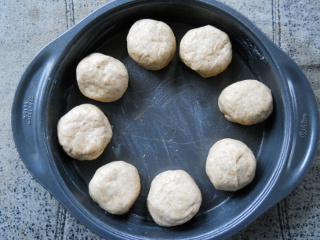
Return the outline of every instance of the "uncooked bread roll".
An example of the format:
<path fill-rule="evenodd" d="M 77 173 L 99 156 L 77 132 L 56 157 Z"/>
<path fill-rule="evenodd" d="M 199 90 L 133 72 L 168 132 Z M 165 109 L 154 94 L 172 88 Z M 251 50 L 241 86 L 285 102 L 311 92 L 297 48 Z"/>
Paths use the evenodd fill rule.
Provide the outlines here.
<path fill-rule="evenodd" d="M 208 155 L 206 162 L 206 172 L 212 183 L 216 189 L 221 190 L 230 191 L 234 191 L 238 190 L 242 188 L 251 182 L 254 177 L 256 168 L 256 160 L 252 152 L 247 145 L 240 141 L 232 139 L 223 139 L 215 143 L 211 148 Z"/>
<path fill-rule="evenodd" d="M 229 121 L 238 123 L 244 125 L 250 125 L 262 122 L 269 117 L 273 110 L 273 101 L 271 91 L 267 86 L 260 82 L 256 80 L 242 80 L 244 81 L 237 82 L 225 88 L 221 93 L 218 100 L 219 109 L 225 116 Z"/>
<path fill-rule="evenodd" d="M 80 160 L 93 160 L 100 156 L 111 139 L 112 135 L 112 129 L 107 117 L 104 114 L 99 108 L 91 104 L 82 104 L 72 109 L 59 120 L 57 130 L 59 143 L 70 157 Z"/>
<path fill-rule="evenodd" d="M 180 225 L 190 220 L 198 211 L 202 202 L 202 195 L 197 185 L 189 174 L 182 170 L 177 170 L 173 171 L 168 171 L 161 173 L 155 177 L 151 184 L 150 192 L 149 192 L 147 200 L 147 207 L 153 219 L 158 225 L 168 227 Z"/>
<path fill-rule="evenodd" d="M 222 72 L 227 68 L 230 63 L 232 59 L 232 47 L 231 43 L 227 34 L 220 30 L 212 26 L 208 25 L 206 26 L 190 30 L 185 34 L 180 43 L 180 57 L 183 62 L 190 68 L 194 70 L 204 78 L 212 77 Z"/>
<path fill-rule="evenodd" d="M 134 23 L 130 29 L 127 38 L 127 43 L 128 53 L 131 58 L 140 65 L 145 68 L 149 70 L 159 70 L 167 66 L 172 59 L 175 53 L 176 49 L 176 40 L 173 32 L 169 26 L 165 22 L 148 19 L 143 19 Z"/>
<path fill-rule="evenodd" d="M 136 168 L 132 165 L 123 161 L 116 161 L 107 164 L 99 168 L 94 175 L 89 184 L 89 193 L 92 199 L 99 204 L 99 206 L 108 212 L 112 214 L 120 215 L 125 213 L 129 211 L 129 210 L 136 200 L 140 192 L 141 187 L 139 174 Z"/>
<path fill-rule="evenodd" d="M 122 97 L 126 90 L 128 86 L 129 76 L 126 68 L 123 63 L 116 59 L 112 57 L 99 53 L 93 53 L 81 60 L 76 69 L 76 74 L 78 86 L 83 95 L 91 99 L 103 102 L 111 102 L 117 100 Z"/>

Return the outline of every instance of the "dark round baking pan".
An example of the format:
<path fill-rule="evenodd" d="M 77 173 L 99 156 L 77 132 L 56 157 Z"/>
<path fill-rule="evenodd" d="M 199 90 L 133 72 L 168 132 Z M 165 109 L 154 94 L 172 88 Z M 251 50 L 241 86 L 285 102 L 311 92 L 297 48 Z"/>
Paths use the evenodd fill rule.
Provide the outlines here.
<path fill-rule="evenodd" d="M 268 209 L 290 193 L 305 175 L 311 164 L 317 147 L 319 132 L 318 108 L 308 81 L 296 64 L 282 51 L 275 46 L 256 26 L 239 13 L 223 4 L 215 1 L 162 1 L 115 1 L 101 8 L 45 47 L 33 60 L 26 70 L 17 89 L 12 110 L 12 128 L 18 151 L 27 167 L 37 180 L 61 202 L 70 212 L 89 228 L 107 239 L 219 239 L 231 236 L 246 226 Z M 227 70 L 215 77 L 204 79 L 184 65 L 179 59 L 177 52 L 172 62 L 165 68 L 159 71 L 149 71 L 136 64 L 128 55 L 126 48 L 126 36 L 131 26 L 137 19 L 150 18 L 164 21 L 172 28 L 179 44 L 181 38 L 189 29 L 210 24 L 226 32 L 230 37 L 233 47 L 233 60 Z M 157 226 L 152 220 L 146 208 L 146 199 L 152 179 L 159 173 L 171 169 L 183 169 L 193 177 L 201 190 L 203 197 L 203 203 L 198 214 L 184 225 L 168 228 Z M 69 158 L 58 144 L 57 135 L 57 122 L 70 108 L 83 103 L 91 103 L 101 108 L 112 123 L 114 136 L 104 152 L 97 160 L 82 162 Z M 137 166 L 141 177 L 142 189 L 137 201 L 127 214 L 120 216 L 108 214 L 89 198 L 88 183 L 98 167 L 115 160 L 123 160 Z M 258 161 L 256 176 L 251 184 L 236 192 L 216 191 L 205 173 L 205 161 L 210 147 L 221 138 L 232 138 L 244 141 L 253 151 Z M 112 103 L 95 102 L 81 95 L 76 83 L 75 68 L 82 58 L 93 52 L 100 52 L 114 57 L 122 61 L 128 69 L 130 80 L 128 90 L 120 100 Z M 244 126 L 228 122 L 218 109 L 217 100 L 220 93 L 226 86 L 243 79 L 256 79 L 267 85 L 272 91 L 274 102 L 274 112 L 265 122 L 252 126 Z"/>

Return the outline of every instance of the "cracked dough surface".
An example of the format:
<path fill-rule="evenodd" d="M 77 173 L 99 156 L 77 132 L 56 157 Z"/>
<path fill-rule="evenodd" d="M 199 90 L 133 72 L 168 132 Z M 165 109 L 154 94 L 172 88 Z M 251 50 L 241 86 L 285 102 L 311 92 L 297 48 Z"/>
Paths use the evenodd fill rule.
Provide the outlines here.
<path fill-rule="evenodd" d="M 169 64 L 173 57 L 176 51 L 176 40 L 173 32 L 169 26 L 165 22 L 149 19 L 143 19 L 134 23 L 130 29 L 127 38 L 127 45 L 129 56 L 136 62 L 143 67 L 149 70 L 159 70 L 165 67 Z"/>
<path fill-rule="evenodd" d="M 234 191 L 238 190 L 242 188 L 251 182 L 254 177 L 256 168 L 256 161 L 255 157 L 249 147 L 241 141 L 227 138 L 219 141 L 214 144 L 211 148 L 208 155 L 206 162 L 206 172 L 210 180 L 216 189 L 221 190 L 230 191 Z"/>
<path fill-rule="evenodd" d="M 99 206 L 108 212 L 112 214 L 120 215 L 125 213 L 129 211 L 129 210 L 136 200 L 140 192 L 141 187 L 139 174 L 136 168 L 132 165 L 123 161 L 114 161 L 103 166 L 98 169 L 91 180 L 89 184 L 89 193 L 92 199 L 99 204 Z"/>
<path fill-rule="evenodd" d="M 81 60 L 76 69 L 76 74 L 78 86 L 83 95 L 91 99 L 103 102 L 110 102 L 115 101 L 122 97 L 126 90 L 128 86 L 129 77 L 128 72 L 126 68 L 122 62 L 112 57 L 99 53 L 93 53 Z"/>
<path fill-rule="evenodd" d="M 206 78 L 214 76 L 222 72 L 227 68 L 230 63 L 232 59 L 232 47 L 231 43 L 227 34 L 220 30 L 210 25 L 202 27 L 193 29 L 188 31 L 183 37 L 180 43 L 180 52 L 179 52 L 181 60 L 190 68 L 194 70 L 203 77 Z"/>
<path fill-rule="evenodd" d="M 112 129 L 107 117 L 104 114 L 99 108 L 91 104 L 83 104 L 73 108 L 60 119 L 57 127 L 59 143 L 70 157 L 80 160 L 91 160 L 95 159 L 101 155 L 105 148 L 112 138 Z"/>
<path fill-rule="evenodd" d="M 147 206 L 150 213 L 155 222 L 160 226 L 169 227 L 183 224 L 191 219 L 198 211 L 202 202 L 202 195 L 197 185 L 189 174 L 182 170 L 170 170 L 161 173 L 155 177 L 151 184 L 151 186 L 147 200 Z"/>
<path fill-rule="evenodd" d="M 229 121 L 238 123 L 244 125 L 250 125 L 262 122 L 269 117 L 273 110 L 273 100 L 272 96 L 271 91 L 267 86 L 260 82 L 256 80 L 243 80 L 230 85 L 223 90 L 220 95 L 218 99 L 218 105 L 220 110 L 225 116 Z"/>

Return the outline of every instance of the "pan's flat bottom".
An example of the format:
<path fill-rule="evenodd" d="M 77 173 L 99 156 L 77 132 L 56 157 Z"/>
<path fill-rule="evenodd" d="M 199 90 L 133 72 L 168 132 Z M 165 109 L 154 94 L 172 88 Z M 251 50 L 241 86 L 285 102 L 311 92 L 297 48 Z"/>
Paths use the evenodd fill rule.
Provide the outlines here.
<path fill-rule="evenodd" d="M 91 100 L 83 96 L 79 91 L 75 78 L 68 97 L 68 109 L 83 103 L 93 103 L 102 109 L 109 119 L 113 128 L 114 136 L 103 154 L 97 160 L 83 162 L 71 159 L 73 167 L 80 178 L 88 184 L 97 168 L 109 162 L 117 160 L 123 160 L 136 166 L 140 174 L 142 187 L 140 196 L 131 210 L 133 214 L 142 218 L 151 219 L 146 209 L 146 200 L 152 179 L 161 172 L 172 169 L 181 169 L 187 171 L 194 179 L 199 186 L 203 196 L 203 203 L 198 215 L 204 214 L 222 203 L 231 196 L 236 197 L 237 193 L 218 191 L 214 189 L 205 172 L 205 162 L 210 147 L 217 141 L 224 138 L 232 138 L 240 140 L 248 145 L 259 159 L 258 154 L 262 143 L 264 128 L 264 123 L 251 126 L 243 126 L 227 121 L 219 110 L 217 102 L 220 92 L 229 85 L 237 81 L 245 79 L 258 79 L 248 64 L 236 50 L 233 51 L 233 60 L 227 70 L 217 76 L 205 79 L 192 70 L 186 67 L 180 60 L 177 52 L 172 62 L 165 68 L 159 71 L 150 71 L 143 68 L 136 63 L 127 55 L 126 40 L 127 31 L 123 31 L 107 39 L 96 51 L 115 57 L 124 63 L 128 70 L 130 78 L 128 90 L 120 100 L 112 103 L 103 103 Z M 175 34 L 178 44 L 185 33 L 194 26 L 178 23 L 169 23 Z M 256 184 L 254 179 L 247 191 Z M 258 167 L 257 175 L 261 174 Z"/>

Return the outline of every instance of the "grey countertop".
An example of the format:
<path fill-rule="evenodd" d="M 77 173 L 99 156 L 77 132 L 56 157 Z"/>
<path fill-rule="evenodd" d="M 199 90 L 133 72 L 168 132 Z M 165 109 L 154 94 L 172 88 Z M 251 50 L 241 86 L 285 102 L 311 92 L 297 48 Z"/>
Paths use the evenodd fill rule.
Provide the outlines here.
<path fill-rule="evenodd" d="M 0 239 L 102 239 L 78 221 L 33 178 L 20 159 L 14 143 L 11 128 L 11 108 L 15 90 L 22 74 L 33 57 L 49 42 L 63 33 L 90 13 L 108 2 L 107 0 L 24 0 L 0 0 L 0 51 L 2 59 L 0 65 L 0 96 L 1 100 L 0 129 L 0 177 Z M 320 97 L 320 1 L 314 0 L 301 1 L 297 0 L 223 0 L 221 1 L 233 7 L 254 22 L 261 30 L 293 59 L 301 68 L 309 80 L 319 103 Z M 317 155 L 309 172 L 302 182 L 290 195 L 273 207 L 231 239 L 320 239 L 320 155 L 318 146 Z"/>

